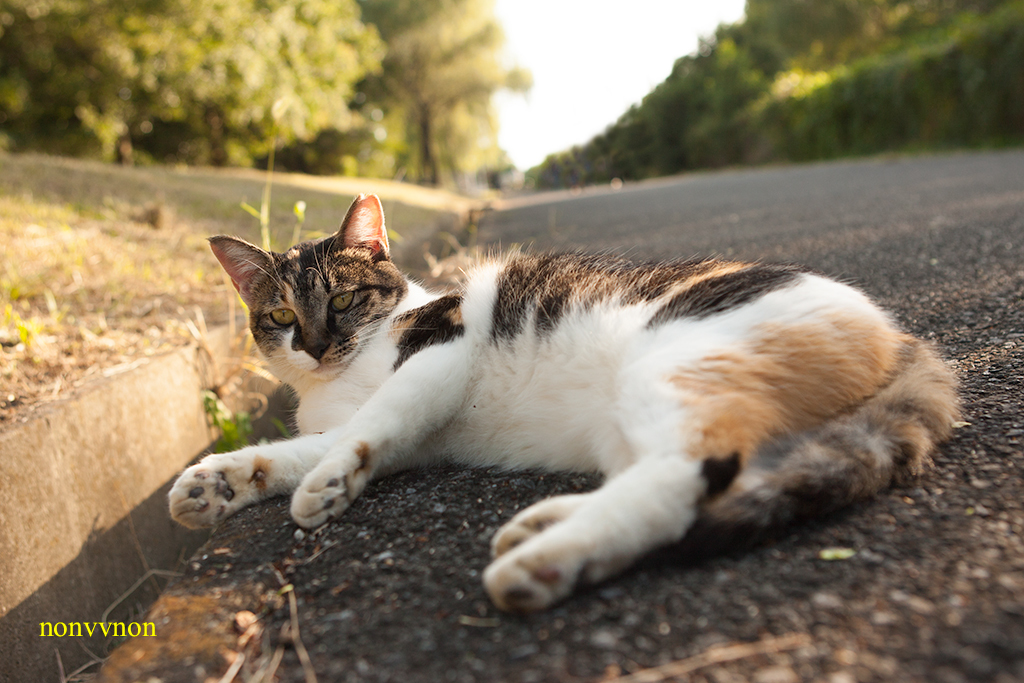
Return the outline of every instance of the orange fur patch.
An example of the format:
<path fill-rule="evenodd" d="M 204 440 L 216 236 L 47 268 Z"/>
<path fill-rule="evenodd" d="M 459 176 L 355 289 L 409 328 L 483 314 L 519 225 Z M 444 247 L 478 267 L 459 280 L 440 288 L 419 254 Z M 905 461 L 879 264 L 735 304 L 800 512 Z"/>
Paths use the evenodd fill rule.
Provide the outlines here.
<path fill-rule="evenodd" d="M 254 483 L 257 489 L 264 490 L 267 486 L 267 479 L 269 476 L 271 468 L 271 460 L 256 456 L 253 461 L 254 471 L 249 481 Z"/>
<path fill-rule="evenodd" d="M 369 469 L 372 463 L 371 460 L 371 450 L 369 445 L 365 442 L 360 442 L 356 447 L 355 451 L 360 463 L 358 471 Z"/>
<path fill-rule="evenodd" d="M 761 443 L 772 437 L 807 430 L 857 405 L 884 385 L 895 368 L 901 349 L 911 339 L 879 321 L 839 314 L 816 324 L 786 326 L 775 324 L 762 325 L 751 342 L 704 358 L 695 369 L 681 371 L 669 379 L 682 393 L 681 399 L 690 411 L 686 437 L 691 455 L 699 459 L 738 452 L 745 461 Z"/>
<path fill-rule="evenodd" d="M 446 311 L 444 315 L 452 325 L 459 326 L 463 325 L 463 318 L 461 309 L 461 305 L 452 308 Z"/>
<path fill-rule="evenodd" d="M 710 280 L 726 275 L 738 272 L 749 268 L 751 264 L 740 262 L 724 261 L 726 262 L 716 262 L 707 271 L 696 274 L 683 281 L 669 292 L 668 296 L 673 297 L 684 291 L 702 282 Z"/>
<path fill-rule="evenodd" d="M 403 314 L 394 321 L 389 332 L 389 337 L 393 342 L 398 343 L 401 339 L 404 333 L 415 325 L 417 321 L 417 315 Z"/>

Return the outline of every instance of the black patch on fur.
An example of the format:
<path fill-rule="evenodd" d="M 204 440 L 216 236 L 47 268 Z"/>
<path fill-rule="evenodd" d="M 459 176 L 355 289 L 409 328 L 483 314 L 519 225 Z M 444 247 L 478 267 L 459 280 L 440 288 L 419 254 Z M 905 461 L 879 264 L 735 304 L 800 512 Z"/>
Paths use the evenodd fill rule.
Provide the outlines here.
<path fill-rule="evenodd" d="M 648 326 L 654 327 L 672 320 L 686 317 L 703 318 L 735 308 L 791 283 L 803 270 L 796 267 L 758 264 L 738 271 L 715 276 L 699 281 L 672 297 L 649 321 Z"/>
<path fill-rule="evenodd" d="M 497 283 L 497 294 L 492 317 L 492 326 L 491 335 L 493 340 L 512 339 L 521 333 L 531 306 L 537 284 L 543 282 L 548 273 L 537 272 L 535 259 L 515 258 L 509 262 L 499 276 Z"/>
<path fill-rule="evenodd" d="M 405 328 L 397 345 L 399 354 L 394 366 L 395 371 L 411 356 L 426 347 L 451 341 L 463 335 L 465 330 L 458 310 L 462 302 L 462 295 L 453 294 L 441 297 L 421 307 L 401 315 L 394 321 L 396 326 Z"/>
<path fill-rule="evenodd" d="M 720 263 L 713 260 L 698 260 L 657 263 L 633 262 L 617 256 L 564 253 L 543 255 L 518 255 L 509 259 L 497 280 L 497 294 L 492 315 L 491 339 L 495 342 L 514 339 L 525 330 L 532 315 L 536 333 L 542 337 L 555 329 L 571 307 L 584 310 L 605 301 L 614 300 L 626 306 L 660 298 L 674 286 L 688 279 L 714 270 Z"/>
<path fill-rule="evenodd" d="M 740 457 L 738 453 L 734 453 L 726 458 L 706 458 L 702 464 L 702 475 L 707 483 L 705 498 L 715 497 L 727 489 L 737 475 L 740 469 Z"/>
<path fill-rule="evenodd" d="M 697 518 L 682 540 L 652 553 L 651 560 L 690 564 L 721 555 L 741 552 L 784 537 L 795 525 L 826 517 L 874 494 L 889 483 L 887 476 L 879 476 L 886 467 L 877 467 L 876 458 L 860 452 L 859 442 L 864 438 L 833 422 L 824 428 L 782 437 L 765 444 L 757 450 L 746 467 L 748 471 L 759 471 L 763 477 L 762 483 L 747 491 L 726 491 L 714 498 L 705 498 L 699 508 Z M 819 449 L 830 451 L 829 457 L 821 457 Z"/>

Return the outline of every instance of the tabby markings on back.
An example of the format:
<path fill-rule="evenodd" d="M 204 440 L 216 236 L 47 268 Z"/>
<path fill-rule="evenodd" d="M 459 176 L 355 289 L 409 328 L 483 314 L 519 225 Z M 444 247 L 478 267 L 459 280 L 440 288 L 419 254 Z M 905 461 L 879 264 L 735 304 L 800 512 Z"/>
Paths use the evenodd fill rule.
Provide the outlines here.
<path fill-rule="evenodd" d="M 514 516 L 495 535 L 483 584 L 496 605 L 511 612 L 543 609 L 568 596 L 576 585 L 606 580 L 658 548 L 693 558 L 761 542 L 802 519 L 820 515 L 909 480 L 925 466 L 959 414 L 955 379 L 930 346 L 900 331 L 889 316 L 856 289 L 796 266 L 701 260 L 641 264 L 607 254 L 516 254 L 480 265 L 457 291 L 433 294 L 400 273 L 390 259 L 380 200 L 371 195 L 357 197 L 336 235 L 276 255 L 233 237 L 212 237 L 210 245 L 249 308 L 253 335 L 271 370 L 299 393 L 299 438 L 210 456 L 182 473 L 169 494 L 172 517 L 188 526 L 209 526 L 259 499 L 291 493 L 291 515 L 301 527 L 314 528 L 340 515 L 375 476 L 436 462 L 601 472 L 606 482 L 595 491 L 545 499 Z"/>

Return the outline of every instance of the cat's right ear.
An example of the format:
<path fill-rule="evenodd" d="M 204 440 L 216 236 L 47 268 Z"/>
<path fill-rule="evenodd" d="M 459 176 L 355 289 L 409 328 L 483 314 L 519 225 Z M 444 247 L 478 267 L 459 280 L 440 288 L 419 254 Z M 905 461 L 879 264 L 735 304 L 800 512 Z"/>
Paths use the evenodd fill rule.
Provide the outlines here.
<path fill-rule="evenodd" d="M 273 258 L 265 251 L 241 239 L 229 236 L 220 235 L 209 238 L 210 247 L 216 257 L 230 277 L 234 286 L 247 306 L 253 307 L 252 290 L 255 279 L 262 274 L 269 276 L 273 269 Z"/>
<path fill-rule="evenodd" d="M 359 248 L 369 250 L 375 260 L 389 259 L 389 249 L 382 205 L 378 197 L 373 194 L 360 194 L 353 202 L 341 224 L 335 242 L 343 248 Z"/>

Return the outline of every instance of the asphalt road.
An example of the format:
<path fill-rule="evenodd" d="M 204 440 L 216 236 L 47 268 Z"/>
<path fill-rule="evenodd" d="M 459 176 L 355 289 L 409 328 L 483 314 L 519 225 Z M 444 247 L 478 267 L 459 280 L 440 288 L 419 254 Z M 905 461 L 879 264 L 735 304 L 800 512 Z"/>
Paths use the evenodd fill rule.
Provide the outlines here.
<path fill-rule="evenodd" d="M 536 616 L 520 617 L 495 612 L 479 583 L 491 534 L 518 509 L 550 494 L 595 486 L 592 477 L 451 469 L 404 473 L 372 485 L 340 521 L 298 538 L 282 498 L 248 510 L 225 522 L 150 612 L 159 637 L 131 639 L 114 652 L 99 680 L 189 681 L 222 676 L 234 660 L 239 681 L 276 665 L 278 681 L 357 681 L 597 681 L 679 661 L 688 673 L 672 679 L 668 668 L 655 669 L 648 680 L 852 683 L 856 681 L 1024 681 L 1024 390 L 1024 151 L 859 161 L 696 175 L 600 191 L 519 200 L 480 219 L 478 236 L 483 243 L 625 252 L 642 259 L 709 254 L 799 262 L 857 283 L 896 314 L 909 331 L 936 341 L 962 378 L 966 421 L 918 483 L 808 525 L 770 546 L 692 566 L 651 564 Z M 246 640 L 235 617 L 245 609 L 261 618 Z"/>

